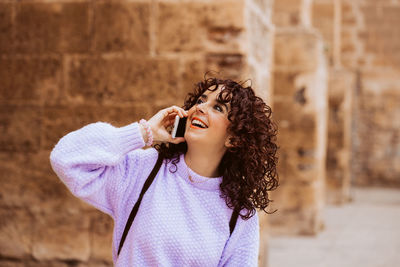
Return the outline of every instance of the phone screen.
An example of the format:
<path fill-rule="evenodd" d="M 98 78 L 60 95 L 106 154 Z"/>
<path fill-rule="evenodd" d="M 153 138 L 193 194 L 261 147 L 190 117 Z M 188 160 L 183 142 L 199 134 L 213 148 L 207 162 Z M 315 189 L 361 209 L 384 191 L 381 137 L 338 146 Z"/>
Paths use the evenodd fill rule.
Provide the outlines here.
<path fill-rule="evenodd" d="M 186 127 L 187 117 L 182 117 L 184 118 L 179 118 L 179 122 L 177 127 L 176 134 L 175 136 L 178 137 L 184 137 L 184 135 Z"/>

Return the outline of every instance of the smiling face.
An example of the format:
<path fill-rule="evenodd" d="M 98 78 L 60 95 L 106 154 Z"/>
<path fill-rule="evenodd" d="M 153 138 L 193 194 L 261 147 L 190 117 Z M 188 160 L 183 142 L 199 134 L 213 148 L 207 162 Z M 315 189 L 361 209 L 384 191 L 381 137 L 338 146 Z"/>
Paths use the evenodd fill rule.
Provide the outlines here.
<path fill-rule="evenodd" d="M 229 144 L 229 136 L 227 129 L 230 123 L 228 119 L 228 113 L 230 108 L 229 103 L 220 103 L 217 98 L 223 87 L 221 84 L 215 91 L 206 90 L 197 100 L 194 106 L 188 110 L 188 120 L 186 126 L 185 136 L 184 136 L 189 147 L 192 146 L 201 147 L 205 149 L 216 149 L 219 151 L 224 152 Z"/>

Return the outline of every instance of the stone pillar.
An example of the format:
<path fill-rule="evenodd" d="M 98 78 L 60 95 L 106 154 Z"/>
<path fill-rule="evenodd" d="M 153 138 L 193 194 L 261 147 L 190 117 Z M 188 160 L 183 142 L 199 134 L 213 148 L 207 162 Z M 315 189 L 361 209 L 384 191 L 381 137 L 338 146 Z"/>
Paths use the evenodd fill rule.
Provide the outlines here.
<path fill-rule="evenodd" d="M 328 137 L 326 165 L 327 171 L 326 179 L 327 201 L 332 204 L 342 204 L 350 201 L 351 197 L 350 193 L 351 185 L 351 134 L 353 111 L 353 102 L 356 85 L 355 74 L 345 69 L 330 69 L 328 88 L 328 103 L 329 107 L 328 126 Z"/>
<path fill-rule="evenodd" d="M 327 133 L 327 69 L 321 34 L 309 26 L 311 8 L 310 1 L 299 1 L 275 1 L 279 3 L 274 10 L 275 22 L 277 26 L 275 36 L 275 54 L 273 97 L 275 112 L 279 127 L 278 142 L 280 147 L 278 171 L 280 178 L 280 186 L 273 194 L 274 202 L 272 206 L 279 210 L 274 215 L 270 216 L 273 234 L 314 234 L 320 231 L 323 223 L 322 218 L 322 209 L 324 204 L 326 143 Z"/>
<path fill-rule="evenodd" d="M 328 99 L 329 114 L 328 119 L 328 139 L 327 162 L 327 202 L 334 204 L 340 204 L 350 201 L 351 147 L 351 123 L 352 115 L 353 95 L 355 91 L 355 76 L 354 72 L 343 67 L 341 63 L 340 46 L 341 48 L 341 0 L 315 0 L 313 4 L 313 26 L 319 30 L 324 38 L 325 51 L 329 60 L 329 68 Z"/>

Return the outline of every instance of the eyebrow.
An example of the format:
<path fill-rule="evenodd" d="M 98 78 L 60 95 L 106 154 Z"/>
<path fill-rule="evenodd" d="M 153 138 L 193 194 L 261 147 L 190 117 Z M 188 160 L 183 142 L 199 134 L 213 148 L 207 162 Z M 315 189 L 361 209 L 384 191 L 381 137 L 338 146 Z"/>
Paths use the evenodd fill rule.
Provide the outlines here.
<path fill-rule="evenodd" d="M 225 108 L 227 112 L 228 110 L 228 105 L 227 107 L 226 103 L 222 102 L 217 99 L 216 98 L 216 102 L 219 104 L 223 105 Z M 208 96 L 204 94 L 203 94 L 199 97 L 207 100 L 208 98 Z"/>

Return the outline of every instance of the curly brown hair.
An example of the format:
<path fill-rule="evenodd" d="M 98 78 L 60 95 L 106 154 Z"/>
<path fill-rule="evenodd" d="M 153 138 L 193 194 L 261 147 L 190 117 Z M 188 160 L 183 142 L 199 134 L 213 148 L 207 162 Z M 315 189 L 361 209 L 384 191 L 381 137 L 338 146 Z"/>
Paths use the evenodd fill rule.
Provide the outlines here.
<path fill-rule="evenodd" d="M 252 217 L 258 208 L 270 214 L 266 209 L 269 204 L 268 191 L 278 188 L 278 175 L 276 169 L 278 159 L 276 153 L 278 148 L 276 144 L 277 126 L 271 119 L 272 110 L 261 98 L 256 96 L 251 87 L 243 87 L 243 83 L 238 83 L 229 79 L 209 78 L 205 75 L 204 80 L 197 83 L 194 91 L 188 94 L 182 108 L 188 110 L 195 105 L 197 100 L 206 90 L 215 91 L 219 85 L 223 85 L 223 89 L 216 98 L 223 103 L 230 103 L 231 108 L 228 114 L 229 125 L 227 130 L 231 135 L 230 141 L 233 147 L 229 147 L 222 158 L 217 170 L 224 177 L 220 185 L 221 197 L 225 199 L 227 206 L 238 211 L 246 210 L 245 214 L 240 213 L 241 217 L 246 220 Z M 154 146 L 162 156 L 175 166 L 175 170 L 169 170 L 175 173 L 179 159 L 179 155 L 187 152 L 187 142 L 177 144 L 167 143 L 158 144 Z"/>

